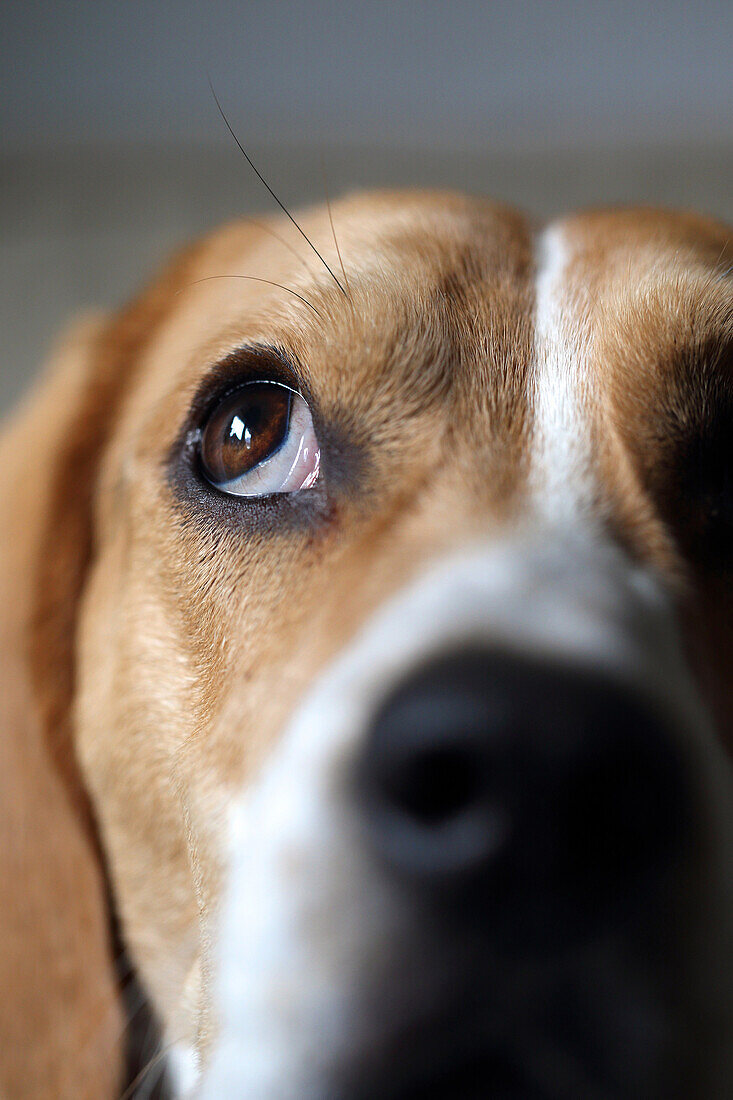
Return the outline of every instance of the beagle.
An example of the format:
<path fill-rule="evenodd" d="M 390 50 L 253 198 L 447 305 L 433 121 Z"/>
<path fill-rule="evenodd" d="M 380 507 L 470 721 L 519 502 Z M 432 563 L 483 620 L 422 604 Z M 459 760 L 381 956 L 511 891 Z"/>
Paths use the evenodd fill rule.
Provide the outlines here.
<path fill-rule="evenodd" d="M 0 1097 L 4 1100 L 87 1100 L 150 1095 L 163 1067 L 176 1100 L 409 1100 L 413 1098 L 721 1098 L 733 1093 L 733 925 L 730 749 L 733 743 L 733 297 L 731 229 L 700 216 L 643 209 L 585 212 L 538 229 L 513 209 L 452 193 L 369 193 L 301 214 L 299 236 L 287 220 L 229 225 L 181 254 L 119 315 L 82 320 L 2 436 L 0 775 Z M 119 950 L 123 947 L 160 1024 L 161 1045 L 134 1082 L 124 1078 L 126 1014 L 120 994 Z"/>

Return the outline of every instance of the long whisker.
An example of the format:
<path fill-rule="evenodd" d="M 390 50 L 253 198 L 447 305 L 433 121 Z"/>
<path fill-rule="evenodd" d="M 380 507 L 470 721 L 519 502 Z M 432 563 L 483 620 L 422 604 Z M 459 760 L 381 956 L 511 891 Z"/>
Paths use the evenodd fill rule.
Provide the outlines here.
<path fill-rule="evenodd" d="M 723 244 L 714 266 L 719 267 L 726 251 L 729 245 L 729 241 L 725 241 Z"/>
<path fill-rule="evenodd" d="M 175 1045 L 174 1040 L 161 1047 L 154 1056 L 152 1056 L 121 1094 L 118 1100 L 132 1100 L 136 1093 L 138 1087 L 153 1068 L 161 1062 Z"/>
<path fill-rule="evenodd" d="M 263 278 L 252 276 L 237 274 L 224 274 L 205 277 L 194 280 L 186 285 L 190 286 L 207 281 L 218 279 L 241 279 L 251 281 L 257 281 L 278 288 L 287 292 L 294 296 L 314 312 L 319 319 L 323 321 L 323 316 L 313 304 L 293 289 L 277 282 Z M 176 293 L 181 294 L 182 290 Z"/>
<path fill-rule="evenodd" d="M 330 225 L 333 238 L 341 270 L 349 299 L 351 302 L 351 295 L 349 283 L 344 264 L 335 229 L 330 201 L 327 184 L 325 166 L 325 160 L 322 153 L 321 158 L 321 168 L 322 172 L 324 193 Z"/>
<path fill-rule="evenodd" d="M 147 1079 L 139 1082 L 140 1086 L 135 1093 L 135 1100 L 148 1100 L 153 1094 L 157 1086 L 166 1073 L 167 1063 L 163 1055 L 168 1051 L 161 1051 L 156 1063 L 152 1061 L 147 1068 Z"/>
<path fill-rule="evenodd" d="M 344 296 L 348 297 L 346 290 L 324 258 L 262 175 L 246 151 L 233 129 L 222 107 L 209 76 L 209 86 L 219 112 L 230 134 L 248 163 L 268 192 L 289 219 L 322 263 Z"/>

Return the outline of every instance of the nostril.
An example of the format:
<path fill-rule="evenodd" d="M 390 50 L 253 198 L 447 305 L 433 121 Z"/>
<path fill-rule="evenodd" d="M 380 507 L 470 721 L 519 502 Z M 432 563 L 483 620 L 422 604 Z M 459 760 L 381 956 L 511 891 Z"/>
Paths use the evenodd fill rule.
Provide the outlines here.
<path fill-rule="evenodd" d="M 428 828 L 438 828 L 469 810 L 479 801 L 482 790 L 481 772 L 475 755 L 466 745 L 430 747 L 409 756 L 397 764 L 385 779 L 384 797 L 395 809 L 411 818 L 418 824 Z"/>
<path fill-rule="evenodd" d="M 484 701 L 470 692 L 456 692 L 454 682 L 427 684 L 420 678 L 397 691 L 375 717 L 357 772 L 357 784 L 371 843 L 395 872 L 441 880 L 472 872 L 494 856 L 506 837 L 506 820 L 487 772 L 486 734 Z"/>
<path fill-rule="evenodd" d="M 366 841 L 390 873 L 437 887 L 441 898 L 455 894 L 462 904 L 469 891 L 478 917 L 490 908 L 495 926 L 548 943 L 554 935 L 570 937 L 579 926 L 590 928 L 622 906 L 635 905 L 661 882 L 659 872 L 686 859 L 694 829 L 694 807 L 687 766 L 668 721 L 654 706 L 602 673 L 505 654 L 470 650 L 438 659 L 412 674 L 387 698 L 372 719 L 356 769 L 357 790 Z"/>

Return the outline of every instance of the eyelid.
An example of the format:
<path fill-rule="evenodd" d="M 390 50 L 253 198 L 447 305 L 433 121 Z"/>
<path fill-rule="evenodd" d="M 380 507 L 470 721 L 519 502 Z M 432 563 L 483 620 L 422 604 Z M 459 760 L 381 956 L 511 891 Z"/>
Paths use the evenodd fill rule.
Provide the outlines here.
<path fill-rule="evenodd" d="M 280 345 L 253 344 L 234 349 L 211 367 L 201 381 L 191 403 L 188 421 L 190 428 L 203 427 L 216 406 L 245 385 L 256 383 L 270 383 L 280 385 L 301 396 L 313 411 L 316 402 L 305 371 L 296 355 Z"/>
<path fill-rule="evenodd" d="M 211 417 L 218 407 L 240 392 L 254 386 L 271 385 L 286 390 L 293 395 L 299 397 L 308 404 L 307 400 L 299 390 L 289 383 L 285 383 L 273 378 L 265 377 L 254 377 L 236 380 L 227 386 L 217 390 L 209 396 L 205 406 L 199 418 L 198 426 L 194 431 L 202 433 Z"/>

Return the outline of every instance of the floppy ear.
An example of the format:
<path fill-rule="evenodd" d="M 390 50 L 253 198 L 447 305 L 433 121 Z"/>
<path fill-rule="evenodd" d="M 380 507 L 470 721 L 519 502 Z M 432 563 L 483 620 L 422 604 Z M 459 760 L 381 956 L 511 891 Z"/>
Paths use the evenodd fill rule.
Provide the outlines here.
<path fill-rule="evenodd" d="M 90 552 L 90 497 L 103 428 L 87 420 L 95 384 L 94 359 L 100 338 L 101 322 L 87 320 L 65 338 L 45 376 L 0 439 L 0 825 L 0 1096 L 15 1100 L 77 1098 L 99 1100 L 119 1094 L 124 1026 L 111 949 L 105 879 L 83 790 L 74 761 L 69 709 L 73 691 L 73 643 L 76 605 Z"/>
<path fill-rule="evenodd" d="M 175 257 L 143 295 L 109 322 L 91 318 L 78 323 L 62 342 L 42 379 L 0 437 L 0 884 L 0 1100 L 105 1100 L 119 1096 L 126 1031 L 113 949 L 107 881 L 92 814 L 76 762 L 73 721 L 78 606 L 94 549 L 93 503 L 104 446 L 148 342 L 171 309 L 197 260 L 202 244 L 195 243 Z"/>

